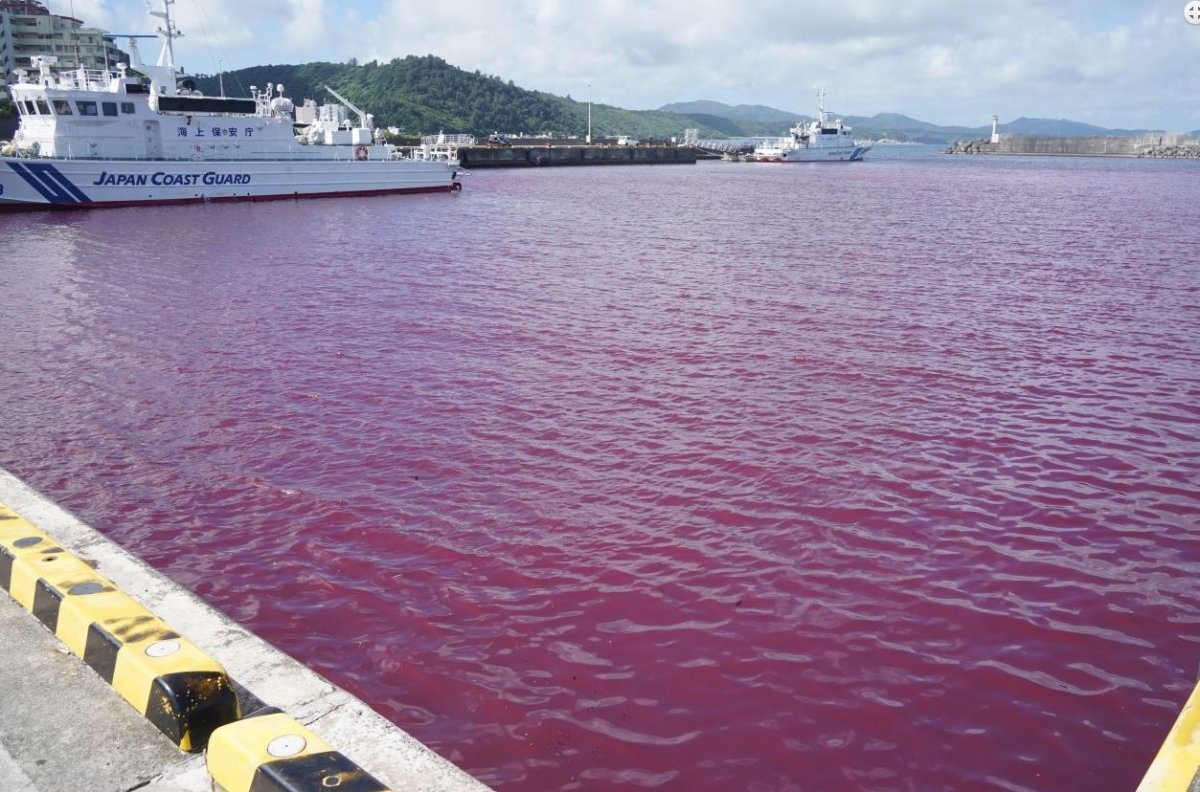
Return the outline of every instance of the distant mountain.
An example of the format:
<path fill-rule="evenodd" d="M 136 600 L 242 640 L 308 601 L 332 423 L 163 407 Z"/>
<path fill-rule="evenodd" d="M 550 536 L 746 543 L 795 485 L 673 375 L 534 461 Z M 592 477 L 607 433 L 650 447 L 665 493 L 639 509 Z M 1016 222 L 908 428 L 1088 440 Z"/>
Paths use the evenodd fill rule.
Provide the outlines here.
<path fill-rule="evenodd" d="M 846 117 L 847 122 L 852 124 L 867 125 L 880 128 L 915 130 L 930 132 L 943 131 L 946 127 L 922 121 L 897 113 L 879 113 L 871 117 L 851 116 Z"/>
<path fill-rule="evenodd" d="M 749 136 L 745 129 L 744 125 L 730 119 L 716 115 L 701 113 L 677 113 L 688 120 L 688 126 L 695 128 L 703 128 L 715 131 L 719 134 L 715 137 L 725 137 L 732 138 Z"/>
<path fill-rule="evenodd" d="M 1015 120 L 1000 125 L 1000 131 L 1020 134 L 1054 136 L 1132 136 L 1146 134 L 1157 130 L 1137 129 L 1133 130 L 1105 128 L 1085 123 L 1064 119 L 1054 120 L 1021 117 Z M 985 131 L 990 132 L 990 127 L 985 127 Z"/>
<path fill-rule="evenodd" d="M 720 137 L 732 138 L 782 135 L 798 121 L 808 121 L 812 118 L 762 105 L 741 105 L 733 106 L 711 100 L 698 100 L 664 105 L 656 111 L 677 114 L 691 121 L 690 126 L 701 128 L 701 137 L 704 137 L 703 127 L 717 128 L 722 130 Z"/>
<path fill-rule="evenodd" d="M 1107 130 L 1094 125 L 1062 119 L 1057 120 L 1021 117 L 1000 125 L 1001 131 L 1021 134 L 1051 136 L 1098 136 L 1108 134 Z"/>
<path fill-rule="evenodd" d="M 945 144 L 966 138 L 978 138 L 990 135 L 991 125 L 975 127 L 938 125 L 897 113 L 879 113 L 871 117 L 849 115 L 841 117 L 854 129 L 855 136 L 867 138 L 890 138 L 896 140 L 936 144 Z M 728 136 L 779 135 L 797 121 L 808 117 L 761 105 L 744 105 L 732 106 L 713 101 L 699 100 L 666 105 L 659 109 L 683 114 L 695 119 L 701 112 L 706 119 L 723 118 L 737 125 L 739 132 Z M 1127 136 L 1144 134 L 1153 130 L 1110 129 L 1065 119 L 1055 120 L 1022 117 L 999 125 L 999 131 L 1008 133 L 1053 136 Z"/>
<path fill-rule="evenodd" d="M 845 116 L 846 122 L 852 126 L 856 136 L 867 138 L 887 138 L 901 141 L 934 144 L 946 144 L 965 137 L 977 137 L 982 133 L 979 129 L 957 126 L 943 126 L 919 120 L 897 113 L 880 113 L 870 117 L 854 116 Z M 990 134 L 990 127 L 985 131 Z"/>
<path fill-rule="evenodd" d="M 703 115 L 714 116 L 735 121 L 746 121 L 770 123 L 779 123 L 791 125 L 797 121 L 808 117 L 762 105 L 743 105 L 731 106 L 720 102 L 705 100 L 673 103 L 660 107 L 658 111 L 689 115 Z"/>
<path fill-rule="evenodd" d="M 697 121 L 707 121 L 709 126 L 715 126 L 714 119 L 722 119 L 737 126 L 728 132 L 728 137 L 779 136 L 798 121 L 810 121 L 813 117 L 761 105 L 741 105 L 733 106 L 709 100 L 699 100 L 665 105 L 658 109 L 682 114 Z M 881 113 L 871 117 L 844 116 L 845 121 L 853 127 L 856 136 L 878 138 L 887 137 L 895 140 L 941 144 L 965 137 L 978 136 L 978 130 L 966 127 L 944 127 L 896 113 Z"/>

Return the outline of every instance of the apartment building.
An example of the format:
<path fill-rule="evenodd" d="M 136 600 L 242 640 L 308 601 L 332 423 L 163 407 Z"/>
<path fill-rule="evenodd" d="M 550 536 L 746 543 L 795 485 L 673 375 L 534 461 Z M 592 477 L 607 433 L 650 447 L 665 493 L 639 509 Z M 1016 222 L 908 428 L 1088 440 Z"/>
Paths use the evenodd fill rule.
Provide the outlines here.
<path fill-rule="evenodd" d="M 128 62 L 128 56 L 114 46 L 107 33 L 99 29 L 85 26 L 81 20 L 51 13 L 45 4 L 36 0 L 0 0 L 0 93 L 7 95 L 2 87 L 12 80 L 16 69 L 31 69 L 31 57 L 38 55 L 53 55 L 58 57 L 60 66 L 68 68 L 83 66 L 89 69 L 101 69 L 114 66 L 119 62 Z"/>

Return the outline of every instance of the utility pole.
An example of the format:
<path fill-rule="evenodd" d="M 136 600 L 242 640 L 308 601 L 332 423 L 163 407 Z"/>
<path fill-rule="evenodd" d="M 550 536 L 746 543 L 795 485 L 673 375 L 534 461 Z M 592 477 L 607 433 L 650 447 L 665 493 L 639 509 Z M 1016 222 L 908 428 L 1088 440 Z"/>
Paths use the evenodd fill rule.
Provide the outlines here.
<path fill-rule="evenodd" d="M 590 82 L 587 84 L 588 90 L 588 128 L 586 142 L 589 146 L 592 142 L 592 86 Z"/>

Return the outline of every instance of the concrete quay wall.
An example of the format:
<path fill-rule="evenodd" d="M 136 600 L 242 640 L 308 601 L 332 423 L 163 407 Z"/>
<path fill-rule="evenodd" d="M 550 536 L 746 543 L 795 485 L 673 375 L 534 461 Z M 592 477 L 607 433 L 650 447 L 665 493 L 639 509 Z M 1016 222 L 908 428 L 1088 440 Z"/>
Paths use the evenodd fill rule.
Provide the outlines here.
<path fill-rule="evenodd" d="M 986 139 L 956 141 L 945 150 L 948 154 L 992 154 L 1070 156 L 1092 156 L 1200 158 L 1200 139 L 1177 134 L 1159 134 L 1121 137 L 1113 136 L 1079 137 L 1066 137 L 1002 134 L 995 144 Z"/>
<path fill-rule="evenodd" d="M 415 790 L 422 792 L 486 792 L 487 787 L 392 724 L 359 699 L 257 637 L 9 473 L 0 468 L 0 691 L 0 790 L 7 792 L 67 792 L 140 789 L 146 792 L 250 792 L 280 775 L 298 780 L 288 790 L 320 790 L 332 788 Z M 206 744 L 184 743 L 165 733 L 158 712 L 135 706 L 128 681 L 155 679 L 141 699 L 156 704 L 171 689 L 180 668 L 206 667 L 210 659 L 227 673 L 241 710 L 217 721 L 206 703 L 226 686 L 209 684 L 188 689 L 189 698 L 163 710 L 198 727 L 202 719 L 215 728 Z M 88 623 L 86 648 L 80 653 L 77 640 Z M 107 642 L 120 645 L 105 667 Z M 118 599 L 142 614 L 113 608 Z"/>
<path fill-rule="evenodd" d="M 547 146 L 467 147 L 458 149 L 458 157 L 463 169 L 514 167 L 617 165 L 644 164 L 694 164 L 697 160 L 697 150 L 690 147 L 662 146 Z"/>

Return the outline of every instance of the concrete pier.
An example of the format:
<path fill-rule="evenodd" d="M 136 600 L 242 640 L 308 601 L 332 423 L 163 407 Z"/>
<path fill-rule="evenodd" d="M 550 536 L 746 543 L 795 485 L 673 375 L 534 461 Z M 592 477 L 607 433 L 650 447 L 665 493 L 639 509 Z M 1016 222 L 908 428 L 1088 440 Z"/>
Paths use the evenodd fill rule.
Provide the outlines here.
<path fill-rule="evenodd" d="M 313 743 L 324 742 L 390 789 L 436 792 L 485 792 L 488 788 L 414 739 L 359 700 L 238 625 L 7 472 L 0 470 L 0 504 L 5 505 L 5 525 L 49 534 L 59 546 L 165 622 L 185 640 L 216 660 L 227 672 L 239 699 L 245 725 L 245 715 L 265 705 L 277 708 L 300 725 Z M 110 685 L 13 596 L 0 589 L 0 790 L 7 792 L 113 792 L 137 789 L 149 792 L 243 792 L 220 786 L 210 774 L 212 756 L 183 751 L 118 695 Z M 5 571 L 14 570 L 23 559 L 9 557 Z M 73 589 L 62 596 L 65 601 L 78 592 Z"/>
<path fill-rule="evenodd" d="M 568 166 L 651 164 L 694 164 L 698 157 L 698 150 L 692 147 L 662 146 L 611 146 L 558 145 L 554 146 L 514 146 L 494 147 L 472 146 L 458 149 L 458 157 L 462 167 L 468 170 L 486 168 L 515 167 Z"/>
<path fill-rule="evenodd" d="M 1200 773 L 1200 683 L 1198 683 L 1184 705 L 1176 721 L 1135 792 L 1191 792 L 1199 787 Z"/>
<path fill-rule="evenodd" d="M 1062 137 L 1007 134 L 996 135 L 992 140 L 983 139 L 955 141 L 944 153 L 963 154 L 1134 157 L 1145 158 L 1200 158 L 1200 139 L 1177 134 L 1160 134 L 1132 136 Z"/>

